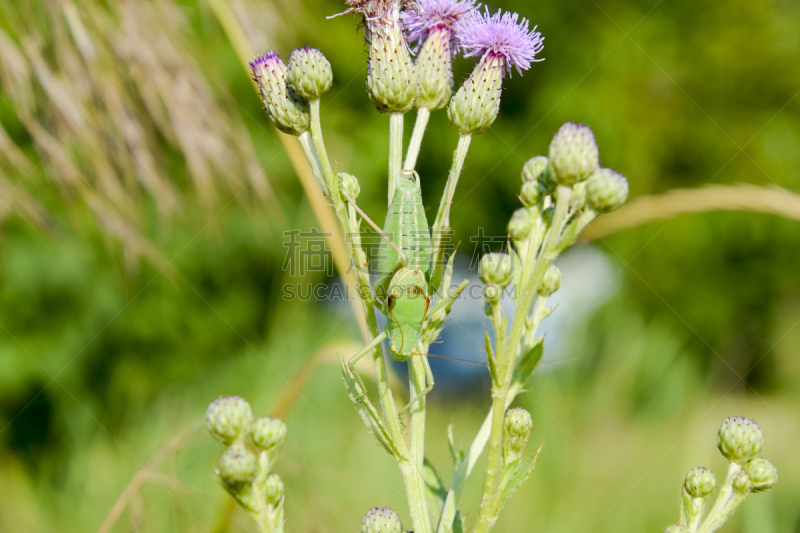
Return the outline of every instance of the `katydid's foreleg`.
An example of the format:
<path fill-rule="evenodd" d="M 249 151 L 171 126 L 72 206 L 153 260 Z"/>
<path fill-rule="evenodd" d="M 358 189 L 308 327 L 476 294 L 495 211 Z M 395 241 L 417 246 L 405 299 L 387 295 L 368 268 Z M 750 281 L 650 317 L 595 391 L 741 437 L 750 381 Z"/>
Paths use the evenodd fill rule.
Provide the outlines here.
<path fill-rule="evenodd" d="M 429 393 L 434 388 L 434 377 L 426 355 L 421 353 L 417 355 L 412 355 L 412 357 L 420 356 L 422 359 L 424 366 L 427 385 L 425 389 L 414 397 L 411 400 L 408 405 L 403 408 L 399 413 L 399 416 L 401 416 L 415 405 L 418 401 Z M 418 345 L 418 349 L 421 351 L 421 345 Z"/>
<path fill-rule="evenodd" d="M 371 352 L 385 340 L 387 335 L 384 331 L 377 336 L 362 350 L 348 361 L 348 367 L 358 383 L 361 389 L 361 393 L 357 400 L 360 401 L 362 397 L 366 395 L 366 387 L 363 381 L 355 369 L 355 364 L 365 355 Z"/>

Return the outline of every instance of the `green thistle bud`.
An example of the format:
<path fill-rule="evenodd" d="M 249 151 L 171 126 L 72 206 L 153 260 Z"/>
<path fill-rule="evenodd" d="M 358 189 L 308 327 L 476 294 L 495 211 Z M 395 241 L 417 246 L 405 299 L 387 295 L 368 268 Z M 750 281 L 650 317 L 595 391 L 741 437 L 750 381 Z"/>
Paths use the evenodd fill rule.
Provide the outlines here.
<path fill-rule="evenodd" d="M 401 521 L 398 515 L 393 509 L 386 507 L 376 507 L 368 511 L 365 515 L 362 522 L 362 533 L 401 533 L 403 529 Z"/>
<path fill-rule="evenodd" d="M 502 253 L 491 253 L 483 256 L 479 263 L 479 275 L 485 284 L 495 284 L 502 288 L 506 287 L 512 278 L 513 270 L 513 261 L 509 255 Z"/>
<path fill-rule="evenodd" d="M 270 119 L 277 128 L 285 133 L 298 136 L 307 131 L 310 126 L 310 115 L 308 103 L 289 86 L 286 80 L 288 69 L 276 52 L 270 52 L 265 55 L 256 57 L 250 64 L 256 83 L 259 89 L 263 103 Z"/>
<path fill-rule="evenodd" d="M 551 169 L 559 185 L 571 186 L 587 179 L 595 172 L 599 163 L 599 155 L 597 145 L 591 129 L 584 125 L 579 125 L 569 122 L 561 126 L 551 142 L 549 150 L 549 161 Z"/>
<path fill-rule="evenodd" d="M 369 52 L 367 79 L 367 87 L 369 96 L 380 112 L 386 114 L 407 112 L 413 107 L 418 91 L 414 65 L 408 45 L 402 32 L 397 9 L 392 8 L 385 16 L 374 19 L 366 18 L 366 35 Z"/>
<path fill-rule="evenodd" d="M 628 183 L 625 177 L 613 170 L 600 168 L 586 181 L 586 193 L 588 202 L 590 206 L 595 212 L 602 213 L 613 211 L 621 206 L 626 201 L 628 194 Z"/>
<path fill-rule="evenodd" d="M 338 175 L 341 182 L 341 188 L 345 193 L 348 196 L 353 199 L 356 199 L 360 193 L 360 185 L 356 177 L 350 174 L 342 172 L 339 172 Z"/>
<path fill-rule="evenodd" d="M 469 77 L 459 89 L 451 100 L 448 109 L 448 116 L 455 129 L 462 135 L 476 135 L 481 133 L 491 126 L 499 112 L 502 89 L 502 81 L 504 73 L 504 64 L 501 57 L 491 54 L 486 54 L 479 62 Z"/>
<path fill-rule="evenodd" d="M 555 265 L 550 265 L 546 271 L 538 292 L 542 296 L 546 297 L 551 295 L 559 289 L 562 283 L 563 276 L 559 268 Z"/>
<path fill-rule="evenodd" d="M 248 402 L 237 396 L 219 397 L 210 404 L 206 413 L 207 426 L 212 436 L 226 445 L 231 445 L 239 436 L 247 433 L 253 420 L 252 410 Z"/>
<path fill-rule="evenodd" d="M 500 300 L 502 295 L 502 290 L 497 284 L 489 283 L 484 286 L 483 290 L 483 294 L 487 304 L 485 311 L 487 315 L 491 315 L 492 313 L 491 305 L 497 304 Z"/>
<path fill-rule="evenodd" d="M 546 195 L 546 192 L 541 184 L 536 181 L 525 181 L 522 186 L 520 198 L 526 207 L 535 207 L 541 205 Z"/>
<path fill-rule="evenodd" d="M 508 234 L 513 241 L 520 241 L 526 239 L 529 235 L 533 227 L 533 222 L 531 214 L 528 210 L 523 208 L 524 209 L 517 209 L 513 214 L 508 225 Z"/>
<path fill-rule="evenodd" d="M 776 467 L 768 460 L 761 458 L 751 459 L 745 466 L 744 469 L 752 484 L 752 492 L 761 492 L 769 490 L 775 485 L 778 479 L 778 475 Z"/>
<path fill-rule="evenodd" d="M 666 528 L 666 533 L 687 533 L 687 529 L 681 524 L 677 523 L 671 525 Z"/>
<path fill-rule="evenodd" d="M 555 187 L 549 167 L 548 157 L 542 156 L 535 156 L 527 161 L 523 167 L 522 174 L 521 173 L 523 182 L 535 181 L 541 183 L 546 186 L 549 195 Z"/>
<path fill-rule="evenodd" d="M 544 224 L 549 226 L 552 222 L 555 210 L 553 205 L 542 211 L 541 218 Z"/>
<path fill-rule="evenodd" d="M 718 447 L 723 456 L 733 462 L 742 464 L 756 457 L 761 451 L 763 443 L 763 435 L 757 423 L 744 417 L 729 417 L 721 426 L 718 433 Z"/>
<path fill-rule="evenodd" d="M 734 476 L 732 480 L 732 487 L 735 492 L 741 495 L 749 493 L 752 489 L 752 483 L 749 477 L 745 472 L 740 470 Z"/>
<path fill-rule="evenodd" d="M 287 81 L 299 95 L 309 101 L 318 99 L 331 88 L 333 80 L 333 75 L 331 66 L 328 60 L 319 50 L 308 47 L 293 50 L 289 60 Z"/>
<path fill-rule="evenodd" d="M 446 106 L 451 97 L 454 83 L 452 65 L 451 42 L 451 32 L 444 27 L 432 30 L 420 51 L 415 64 L 419 89 L 419 93 L 415 104 L 417 108 L 425 108 L 431 111 L 441 109 Z"/>
<path fill-rule="evenodd" d="M 505 416 L 504 423 L 506 440 L 510 449 L 516 453 L 521 453 L 526 445 L 531 433 L 533 426 L 532 417 L 525 409 L 519 408 L 514 408 L 507 411 Z"/>
<path fill-rule="evenodd" d="M 271 417 L 260 417 L 254 421 L 251 427 L 251 437 L 254 445 L 261 449 L 267 450 L 271 450 L 281 447 L 285 439 L 287 431 L 286 425 L 282 420 Z"/>
<path fill-rule="evenodd" d="M 238 486 L 250 484 L 253 482 L 257 469 L 257 456 L 243 446 L 235 445 L 227 449 L 221 457 L 218 465 L 217 474 L 228 484 L 232 486 Z"/>
<path fill-rule="evenodd" d="M 704 498 L 713 493 L 716 487 L 716 479 L 713 473 L 704 467 L 696 467 L 689 472 L 686 477 L 684 483 L 684 487 L 688 494 L 693 498 Z"/>
<path fill-rule="evenodd" d="M 267 477 L 264 488 L 264 492 L 267 503 L 274 505 L 282 500 L 284 493 L 284 485 L 280 477 L 276 474 L 272 473 Z"/>

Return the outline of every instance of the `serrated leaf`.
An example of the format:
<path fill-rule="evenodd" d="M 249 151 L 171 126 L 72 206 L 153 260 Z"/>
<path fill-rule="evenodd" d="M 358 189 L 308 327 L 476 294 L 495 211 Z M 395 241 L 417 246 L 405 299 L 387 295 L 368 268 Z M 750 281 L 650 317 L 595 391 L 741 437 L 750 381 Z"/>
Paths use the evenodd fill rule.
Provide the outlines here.
<path fill-rule="evenodd" d="M 540 362 L 543 355 L 543 337 L 541 337 L 536 340 L 534 344 L 527 352 L 523 354 L 516 366 L 513 378 L 514 381 L 519 383 L 524 386 Z"/>
<path fill-rule="evenodd" d="M 506 503 L 529 477 L 533 471 L 539 454 L 542 448 L 541 444 L 539 449 L 532 455 L 523 460 L 509 481 L 504 490 L 497 510 L 498 515 Z"/>
<path fill-rule="evenodd" d="M 455 517 L 454 517 L 452 529 L 452 533 L 463 533 L 463 520 L 460 511 L 456 511 Z"/>
<path fill-rule="evenodd" d="M 423 468 L 422 477 L 429 494 L 431 496 L 437 501 L 439 510 L 444 506 L 448 491 L 443 482 L 436 471 L 434 467 L 427 458 L 425 458 Z"/>
<path fill-rule="evenodd" d="M 400 453 L 391 437 L 382 422 L 376 410 L 358 383 L 348 365 L 340 354 L 339 357 L 340 363 L 342 367 L 343 378 L 349 396 L 355 407 L 368 429 L 373 435 L 381 446 L 391 455 L 399 459 L 405 458 Z"/>

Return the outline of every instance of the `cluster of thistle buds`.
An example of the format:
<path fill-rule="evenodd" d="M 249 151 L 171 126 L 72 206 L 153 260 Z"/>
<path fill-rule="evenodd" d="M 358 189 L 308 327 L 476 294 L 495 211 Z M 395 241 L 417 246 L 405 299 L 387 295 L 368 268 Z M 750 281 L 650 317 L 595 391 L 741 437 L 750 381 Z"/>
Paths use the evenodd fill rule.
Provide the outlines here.
<path fill-rule="evenodd" d="M 487 303 L 491 305 L 497 302 L 503 289 L 511 285 L 519 289 L 521 258 L 532 242 L 538 247 L 554 222 L 559 196 L 562 196 L 563 211 L 556 221 L 561 226 L 555 230 L 551 249 L 541 249 L 540 253 L 549 255 L 545 259 L 548 263 L 537 289 L 539 296 L 548 297 L 561 287 L 562 275 L 559 269 L 549 261 L 574 244 L 579 234 L 597 215 L 615 210 L 626 201 L 628 194 L 628 183 L 625 177 L 617 172 L 600 166 L 598 149 L 592 130 L 585 125 L 566 123 L 558 131 L 551 142 L 548 156 L 536 156 L 526 162 L 522 171 L 522 185 L 519 197 L 523 207 L 514 212 L 508 224 L 508 235 L 515 248 L 511 254 L 495 253 L 485 255 L 479 265 L 479 275 L 485 284 L 484 293 Z"/>
<path fill-rule="evenodd" d="M 713 472 L 704 467 L 693 468 L 686 476 L 682 490 L 681 522 L 667 526 L 666 533 L 710 533 L 720 528 L 732 515 L 749 494 L 770 490 L 776 484 L 778 477 L 776 468 L 768 460 L 758 457 L 761 452 L 763 444 L 763 433 L 755 421 L 742 417 L 729 417 L 721 426 L 718 433 L 718 447 L 723 456 L 730 461 L 728 474 L 709 513 L 703 518 L 707 500 L 715 492 L 717 484 Z"/>
<path fill-rule="evenodd" d="M 278 533 L 283 531 L 284 519 L 284 485 L 279 476 L 272 471 L 286 437 L 286 425 L 279 419 L 271 417 L 254 418 L 251 407 L 248 402 L 237 396 L 220 397 L 210 404 L 206 413 L 207 427 L 212 436 L 228 447 L 220 458 L 216 472 L 220 483 L 245 510 L 252 515 L 261 530 Z"/>

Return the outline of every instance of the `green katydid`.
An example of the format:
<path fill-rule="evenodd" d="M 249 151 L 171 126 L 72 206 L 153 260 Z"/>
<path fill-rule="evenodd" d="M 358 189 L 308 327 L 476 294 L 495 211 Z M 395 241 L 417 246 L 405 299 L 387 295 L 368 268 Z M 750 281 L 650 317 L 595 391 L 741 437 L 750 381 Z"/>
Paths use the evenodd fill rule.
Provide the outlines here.
<path fill-rule="evenodd" d="M 430 295 L 437 291 L 441 281 L 442 267 L 442 258 L 433 258 L 431 237 L 424 211 L 418 174 L 412 170 L 404 170 L 398 175 L 394 196 L 388 210 L 383 232 L 348 198 L 350 202 L 360 213 L 382 236 L 378 271 L 381 276 L 375 285 L 376 302 L 387 318 L 386 328 L 348 362 L 349 368 L 361 383 L 362 390 L 367 390 L 355 371 L 354 365 L 360 358 L 374 350 L 384 339 L 389 338 L 390 356 L 397 361 L 405 361 L 412 356 L 423 356 L 428 386 L 401 410 L 400 414 L 406 411 L 433 388 L 434 378 L 421 343 L 426 318 L 451 305 L 469 283 L 465 279 L 452 294 L 442 295 L 434 306 L 430 308 Z"/>

